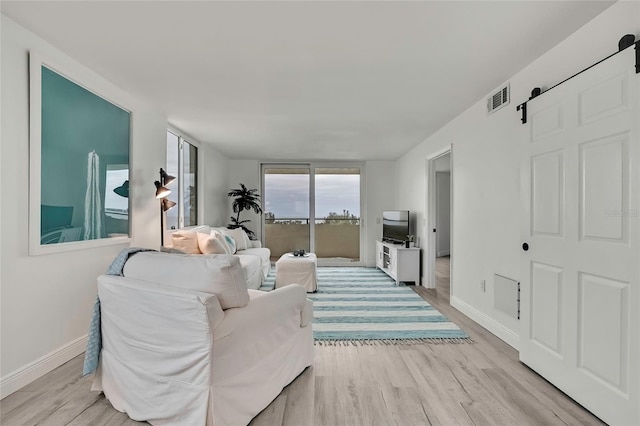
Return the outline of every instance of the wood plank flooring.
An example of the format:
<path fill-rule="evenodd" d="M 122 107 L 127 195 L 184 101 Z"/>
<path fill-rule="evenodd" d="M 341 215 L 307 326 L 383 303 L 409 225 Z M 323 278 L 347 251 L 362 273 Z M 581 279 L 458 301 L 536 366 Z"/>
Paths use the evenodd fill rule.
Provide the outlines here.
<path fill-rule="evenodd" d="M 408 346 L 316 346 L 316 358 L 313 367 L 307 369 L 252 421 L 251 426 L 363 425 L 598 425 L 603 423 L 517 360 L 517 352 L 449 305 L 448 257 L 437 259 L 437 289 L 429 290 L 416 286 L 414 290 L 468 333 L 475 344 L 428 344 Z M 114 410 L 101 394 L 90 392 L 90 381 L 80 377 L 83 357 L 77 357 L 28 386 L 0 401 L 0 425 L 132 425 L 141 424 Z"/>

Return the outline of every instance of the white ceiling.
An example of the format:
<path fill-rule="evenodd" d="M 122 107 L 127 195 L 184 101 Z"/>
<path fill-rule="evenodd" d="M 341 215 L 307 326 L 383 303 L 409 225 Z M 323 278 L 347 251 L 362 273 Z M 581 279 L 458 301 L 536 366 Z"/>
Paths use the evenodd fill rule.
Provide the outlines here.
<path fill-rule="evenodd" d="M 210 143 L 229 157 L 280 160 L 357 160 L 398 158 L 613 3 L 596 1 L 312 2 L 116 1 L 19 1 L 1 1 L 1 12 L 132 94 L 152 102 L 165 111 L 171 123 L 201 141 Z"/>

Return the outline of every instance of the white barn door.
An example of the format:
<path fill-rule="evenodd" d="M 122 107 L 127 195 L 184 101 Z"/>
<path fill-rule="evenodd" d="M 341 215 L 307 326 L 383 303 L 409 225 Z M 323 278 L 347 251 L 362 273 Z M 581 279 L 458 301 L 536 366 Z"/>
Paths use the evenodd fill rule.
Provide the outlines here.
<path fill-rule="evenodd" d="M 634 48 L 629 48 L 528 102 L 528 123 L 522 126 L 522 165 L 521 184 L 522 202 L 521 311 L 520 360 L 606 422 L 613 425 L 639 425 L 640 421 L 640 143 L 638 131 L 640 112 L 638 108 L 640 74 L 635 74 Z"/>

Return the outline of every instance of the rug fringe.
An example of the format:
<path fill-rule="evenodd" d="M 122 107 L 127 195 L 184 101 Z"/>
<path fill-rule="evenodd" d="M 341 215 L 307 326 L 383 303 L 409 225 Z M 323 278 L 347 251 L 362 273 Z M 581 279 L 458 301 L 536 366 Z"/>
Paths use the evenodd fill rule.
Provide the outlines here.
<path fill-rule="evenodd" d="M 471 344 L 476 343 L 470 338 L 414 338 L 412 339 L 388 339 L 376 340 L 372 339 L 368 340 L 339 339 L 321 340 L 315 340 L 313 345 L 320 346 L 370 346 L 393 345 L 402 345 L 437 344 Z"/>

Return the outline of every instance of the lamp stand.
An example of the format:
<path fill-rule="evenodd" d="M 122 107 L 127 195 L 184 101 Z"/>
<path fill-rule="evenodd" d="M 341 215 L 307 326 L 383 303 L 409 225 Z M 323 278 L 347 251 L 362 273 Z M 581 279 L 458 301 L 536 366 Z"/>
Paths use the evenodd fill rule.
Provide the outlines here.
<path fill-rule="evenodd" d="M 161 243 L 160 247 L 162 248 L 164 245 L 164 215 L 163 202 L 164 201 L 160 200 L 160 216 L 161 220 L 160 222 L 161 230 L 160 234 L 161 238 Z"/>
<path fill-rule="evenodd" d="M 160 222 L 161 230 L 160 234 L 161 238 L 161 249 L 164 245 L 164 212 L 177 204 L 170 201 L 166 198 L 171 192 L 166 186 L 173 182 L 176 178 L 166 173 L 163 168 L 160 168 L 159 175 L 159 180 L 154 182 L 156 188 L 156 192 L 155 194 L 156 198 L 160 200 L 160 216 L 161 220 Z"/>

